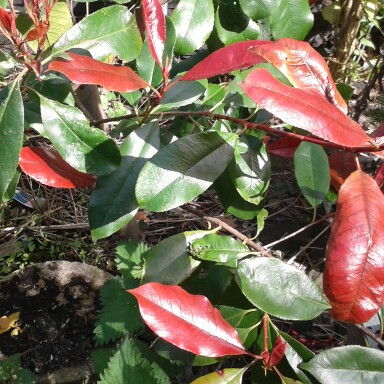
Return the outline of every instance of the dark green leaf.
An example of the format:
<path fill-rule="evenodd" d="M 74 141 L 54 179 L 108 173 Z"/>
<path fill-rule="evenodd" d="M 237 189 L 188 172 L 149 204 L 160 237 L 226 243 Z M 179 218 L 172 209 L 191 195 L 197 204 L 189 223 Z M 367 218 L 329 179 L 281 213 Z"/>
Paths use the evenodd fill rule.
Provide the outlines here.
<path fill-rule="evenodd" d="M 18 164 L 23 138 L 24 122 L 23 105 L 18 80 L 14 80 L 0 91 L 0 141 L 2 148 L 0 152 L 0 202 L 2 201 L 3 197 L 15 176 L 16 170 Z"/>
<path fill-rule="evenodd" d="M 103 304 L 103 308 L 96 321 L 96 326 L 94 331 L 95 335 L 96 345 L 100 345 L 105 344 L 129 333 L 135 332 L 144 326 L 142 319 L 137 306 L 137 301 L 130 295 L 126 291 L 120 278 L 115 278 L 107 281 L 102 287 L 100 292 L 101 302 Z"/>
<path fill-rule="evenodd" d="M 307 142 L 302 142 L 295 152 L 294 159 L 294 166 L 296 179 L 301 191 L 306 199 L 311 205 L 314 208 L 322 202 L 328 192 L 330 184 L 330 174 L 328 160 L 327 156 L 323 148 L 319 145 Z"/>
<path fill-rule="evenodd" d="M 119 151 L 114 142 L 106 136 L 102 130 L 90 127 L 88 122 L 84 115 L 75 107 L 67 106 L 40 96 L 41 112 L 44 130 L 39 132 L 43 135 L 47 136 L 57 150 L 65 161 L 81 172 L 88 173 L 95 175 L 102 175 L 110 173 L 116 169 L 120 163 L 121 159 Z"/>
<path fill-rule="evenodd" d="M 237 42 L 249 40 L 256 40 L 259 35 L 259 25 L 247 17 L 242 11 L 238 3 L 230 0 L 221 1 L 215 16 L 215 26 L 219 38 L 226 46 Z"/>
<path fill-rule="evenodd" d="M 13 178 L 9 184 L 8 187 L 3 196 L 3 201 L 6 202 L 13 199 L 13 198 L 15 194 L 18 182 L 19 182 L 20 174 L 18 171 L 16 171 Z"/>
<path fill-rule="evenodd" d="M 186 54 L 191 53 L 202 46 L 208 37 L 212 30 L 214 22 L 214 12 L 212 0 L 180 0 L 176 8 L 171 17 L 175 27 L 177 36 L 175 47 L 175 53 L 180 54 Z"/>
<path fill-rule="evenodd" d="M 33 375 L 29 370 L 21 368 L 21 361 L 19 355 L 12 355 L 5 359 L 0 360 L 0 382 L 6 384 L 10 383 L 11 384 L 35 384 L 36 381 Z"/>
<path fill-rule="evenodd" d="M 168 145 L 161 150 L 150 160 L 146 164 L 140 174 L 136 186 L 136 196 L 140 206 L 156 212 L 168 210 L 179 206 L 191 200 L 209 188 L 213 182 L 225 169 L 233 157 L 233 146 L 238 138 L 236 134 L 221 132 L 204 132 L 181 138 Z"/>
<path fill-rule="evenodd" d="M 313 25 L 313 16 L 310 9 L 308 0 L 278 0 L 273 3 L 273 11 L 270 17 L 270 25 L 273 36 L 275 40 L 282 38 L 291 38 L 299 40 L 303 40 L 311 29 Z"/>
<path fill-rule="evenodd" d="M 289 364 L 303 384 L 311 384 L 311 382 L 301 369 L 298 368 L 298 365 L 304 362 L 306 362 L 313 358 L 315 355 L 314 353 L 298 341 L 289 335 L 283 332 L 279 332 L 280 336 L 282 337 L 283 341 L 287 342 L 287 348 L 286 346 L 285 356 Z"/>
<path fill-rule="evenodd" d="M 236 279 L 245 296 L 256 306 L 262 310 L 272 315 L 283 319 L 296 320 L 307 320 L 312 319 L 330 307 L 321 291 L 305 273 L 277 259 L 265 258 L 252 258 L 240 262 L 238 267 Z"/>
<path fill-rule="evenodd" d="M 244 220 L 251 220 L 257 216 L 261 211 L 261 207 L 257 205 L 249 203 L 242 198 L 238 192 L 236 188 L 232 182 L 228 169 L 226 169 L 222 175 L 214 182 L 214 188 L 217 194 L 224 209 L 229 213 L 235 216 Z"/>
<path fill-rule="evenodd" d="M 195 239 L 202 237 L 208 233 L 207 231 L 194 231 L 190 232 L 185 232 L 170 237 L 156 244 L 149 252 L 146 259 L 143 279 L 141 283 L 154 282 L 171 285 L 175 285 L 180 283 L 192 274 L 192 272 L 199 266 L 200 261 L 193 259 L 188 252 L 188 245 Z"/>
<path fill-rule="evenodd" d="M 248 135 L 240 137 L 242 138 L 236 143 L 234 160 L 233 160 L 229 169 L 232 178 L 239 194 L 247 201 L 254 204 L 260 204 L 268 188 L 271 174 L 271 163 L 265 145 L 255 137 Z"/>
<path fill-rule="evenodd" d="M 202 238 L 192 241 L 190 247 L 190 251 L 193 256 L 205 260 L 214 261 L 218 263 L 225 263 L 236 267 L 236 261 L 251 253 L 246 245 L 228 236 L 218 235 L 213 233 L 207 235 Z"/>
<path fill-rule="evenodd" d="M 180 81 L 173 86 L 165 92 L 160 102 L 159 107 L 155 109 L 161 111 L 190 104 L 197 100 L 206 90 L 207 85 L 207 81 Z"/>
<path fill-rule="evenodd" d="M 320 353 L 307 363 L 301 364 L 299 368 L 303 369 L 309 372 L 318 380 L 322 383 L 342 383 L 365 384 L 382 384 L 384 381 L 384 355 L 382 351 L 358 346 L 347 346 L 345 347 L 333 348 Z"/>
<path fill-rule="evenodd" d="M 92 234 L 92 238 L 95 240 L 109 236 L 117 231 L 132 220 L 138 209 L 138 206 L 135 195 L 135 186 L 138 175 L 144 165 L 157 151 L 160 146 L 160 134 L 159 127 L 157 122 L 152 122 L 138 128 L 127 137 L 121 146 L 120 151 L 122 158 L 121 164 L 117 170 L 110 174 L 97 179 L 96 189 L 92 192 L 89 209 L 89 218 Z"/>
<path fill-rule="evenodd" d="M 94 369 L 97 374 L 101 374 L 108 366 L 108 363 L 110 359 L 113 355 L 115 351 L 112 349 L 97 349 L 92 351 L 92 361 Z"/>
<path fill-rule="evenodd" d="M 142 44 L 140 33 L 138 29 L 134 15 L 125 6 L 115 5 L 95 12 L 82 20 L 68 31 L 58 40 L 54 46 L 50 57 L 61 54 L 73 48 L 83 48 L 89 50 L 94 58 L 102 58 L 112 54 L 118 55 L 121 59 L 129 62 L 135 59 L 139 54 L 141 50 Z"/>

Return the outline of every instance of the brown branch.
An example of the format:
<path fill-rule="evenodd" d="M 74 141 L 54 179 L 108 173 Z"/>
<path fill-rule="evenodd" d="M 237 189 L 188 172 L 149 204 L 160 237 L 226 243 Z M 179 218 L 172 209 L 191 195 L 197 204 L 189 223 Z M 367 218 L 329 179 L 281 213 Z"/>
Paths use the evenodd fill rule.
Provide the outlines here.
<path fill-rule="evenodd" d="M 373 333 L 363 326 L 359 324 L 355 324 L 356 327 L 363 333 L 367 336 L 374 340 L 380 347 L 384 348 L 384 341 L 379 337 Z"/>
<path fill-rule="evenodd" d="M 241 233 L 231 226 L 218 218 L 205 215 L 203 212 L 192 207 L 184 204 L 181 208 L 197 216 L 202 218 L 212 224 L 222 227 L 226 231 L 236 237 L 243 242 L 258 252 L 265 257 L 272 257 L 272 255 L 265 250 L 261 245 L 256 243 L 243 234 Z"/>
<path fill-rule="evenodd" d="M 174 111 L 170 112 L 166 112 L 152 113 L 151 116 L 167 117 L 184 116 L 204 116 L 211 119 L 220 120 L 227 120 L 251 130 L 261 130 L 278 137 L 281 136 L 291 137 L 301 141 L 309 142 L 320 145 L 323 147 L 333 149 L 342 150 L 354 153 L 367 152 L 378 152 L 384 150 L 384 144 L 379 146 L 375 145 L 370 145 L 354 147 L 349 147 L 310 136 L 305 136 L 291 132 L 277 129 L 264 124 L 258 124 L 250 122 L 244 119 L 240 119 L 229 116 L 219 114 L 215 114 L 209 111 Z M 92 123 L 95 125 L 108 122 L 126 120 L 134 118 L 141 117 L 141 115 L 131 114 L 94 121 Z"/>

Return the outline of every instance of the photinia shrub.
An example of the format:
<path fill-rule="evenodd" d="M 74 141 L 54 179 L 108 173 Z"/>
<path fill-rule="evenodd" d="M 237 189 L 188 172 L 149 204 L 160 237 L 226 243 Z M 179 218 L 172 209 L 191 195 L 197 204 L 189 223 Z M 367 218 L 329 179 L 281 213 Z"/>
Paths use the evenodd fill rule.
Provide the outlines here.
<path fill-rule="evenodd" d="M 0 7 L 0 29 L 16 51 L 3 57 L 24 70 L 15 73 L 0 92 L 0 140 L 6 150 L 0 152 L 0 197 L 4 201 L 16 191 L 18 168 L 41 183 L 60 188 L 94 187 L 89 206 L 89 223 L 94 241 L 113 235 L 133 220 L 139 209 L 160 213 L 187 204 L 209 189 L 215 190 L 226 212 L 246 220 L 255 219 L 258 235 L 268 214 L 263 204 L 272 178 L 270 154 L 294 158 L 294 173 L 300 190 L 314 212 L 325 199 L 332 185 L 339 194 L 327 247 L 322 289 L 303 272 L 272 256 L 267 250 L 235 231 L 236 239 L 213 230 L 185 232 L 169 237 L 151 248 L 131 241 L 117 249 L 117 265 L 123 276 L 107 283 L 102 294 L 104 309 L 95 331 L 98 345 L 123 337 L 116 350 L 95 350 L 95 364 L 103 383 L 166 383 L 178 372 L 175 361 L 198 366 L 213 364 L 226 355 L 234 356 L 236 368 L 225 368 L 196 379 L 194 383 L 241 383 L 243 375 L 256 375 L 261 368 L 267 375 L 263 382 L 333 382 L 378 383 L 384 380 L 384 357 L 380 351 L 359 347 L 331 348 L 315 355 L 299 341 L 276 328 L 273 318 L 294 321 L 311 320 L 328 310 L 335 320 L 357 324 L 366 322 L 382 308 L 384 299 L 384 222 L 381 213 L 384 203 L 381 166 L 374 179 L 363 171 L 356 154 L 372 153 L 382 157 L 384 148 L 379 137 L 369 137 L 362 127 L 347 116 L 347 105 L 337 90 L 324 59 L 303 40 L 313 25 L 308 1 L 244 1 L 180 0 L 171 17 L 165 16 L 160 0 L 143 0 L 134 13 L 122 5 L 113 5 L 97 11 L 72 26 L 68 20 L 69 8 L 58 1 L 24 1 L 28 13 L 18 18 L 11 3 L 8 11 Z M 130 113 L 117 117 L 96 120 L 81 107 L 72 89 L 73 84 L 97 85 L 121 95 Z M 24 131 L 32 129 L 52 143 L 50 149 L 36 148 L 24 140 Z M 144 332 L 144 323 L 165 341 L 150 349 L 138 336 Z M 114 120 L 120 123 L 107 133 L 97 127 Z M 205 44 L 208 49 L 181 60 Z M 205 295 L 188 294 L 186 287 Z M 272 115 L 282 123 L 274 126 Z M 190 352 L 183 359 L 180 349 Z M 216 220 L 224 230 L 229 226 Z"/>

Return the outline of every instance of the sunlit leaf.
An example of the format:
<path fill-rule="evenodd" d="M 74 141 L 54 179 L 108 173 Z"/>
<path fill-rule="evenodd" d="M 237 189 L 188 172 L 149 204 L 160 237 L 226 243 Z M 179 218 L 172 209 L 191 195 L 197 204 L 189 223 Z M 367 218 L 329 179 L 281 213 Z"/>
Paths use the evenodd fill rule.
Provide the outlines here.
<path fill-rule="evenodd" d="M 384 298 L 384 218 L 382 212 L 384 205 L 384 197 L 376 182 L 359 169 L 350 175 L 340 189 L 337 202 L 337 209 L 327 246 L 327 253 L 323 284 L 324 291 L 332 305 L 332 315 L 338 320 L 356 323 L 365 323 L 383 306 Z"/>
<path fill-rule="evenodd" d="M 115 170 L 120 163 L 121 157 L 119 152 L 115 144 L 112 139 L 108 138 L 102 130 L 90 127 L 88 122 L 79 109 L 50 100 L 40 95 L 41 110 L 41 114 L 43 125 L 42 134 L 47 136 L 53 144 L 56 149 L 66 162 L 81 172 L 99 175 L 107 174 Z"/>
<path fill-rule="evenodd" d="M 17 79 L 9 84 L 0 91 L 0 142 L 3 148 L 0 152 L 0 203 L 14 177 L 18 163 L 20 150 L 22 146 L 24 126 L 24 119 L 22 99 Z"/>
<path fill-rule="evenodd" d="M 337 89 L 324 58 L 313 48 L 306 42 L 296 40 L 288 38 L 284 38 L 277 41 L 266 44 L 253 47 L 251 51 L 264 58 L 283 73 L 295 87 L 310 90 L 315 90 L 321 93 L 330 102 L 336 106 L 347 115 L 348 110 L 347 106 Z"/>
<path fill-rule="evenodd" d="M 345 347 L 333 348 L 321 352 L 307 363 L 298 366 L 307 371 L 317 379 L 320 383 L 343 383 L 366 384 L 381 384 L 384 380 L 384 355 L 381 351 L 358 346 L 347 346 Z"/>
<path fill-rule="evenodd" d="M 162 68 L 162 61 L 164 49 L 166 31 L 164 14 L 159 0 L 142 0 L 142 5 L 144 17 L 146 33 L 150 49 L 153 57 L 159 65 Z"/>
<path fill-rule="evenodd" d="M 142 45 L 140 33 L 137 27 L 134 15 L 125 6 L 116 5 L 96 11 L 82 20 L 61 36 L 54 46 L 52 52 L 50 52 L 50 57 L 61 54 L 73 48 L 81 48 L 89 50 L 94 58 L 103 58 L 112 53 L 117 55 L 123 60 L 128 62 L 133 60 L 139 55 Z"/>
<path fill-rule="evenodd" d="M 220 49 L 214 52 L 197 64 L 184 75 L 179 80 L 187 81 L 203 79 L 227 73 L 239 69 L 246 68 L 265 61 L 265 59 L 255 54 L 249 53 L 249 48 L 268 43 L 268 41 L 262 41 L 253 40 L 249 41 L 239 42 Z"/>
<path fill-rule="evenodd" d="M 0 317 L 0 334 L 3 333 L 4 333 L 13 328 L 15 328 L 19 329 L 18 323 L 19 319 L 20 312 L 15 312 L 8 316 L 4 316 Z"/>
<path fill-rule="evenodd" d="M 94 185 L 97 180 L 92 176 L 78 171 L 63 160 L 63 158 L 55 151 L 42 148 L 32 147 L 23 147 L 20 154 L 19 164 L 22 170 L 29 176 L 45 185 L 46 185 L 58 188 L 75 188 L 90 187 Z"/>
<path fill-rule="evenodd" d="M 321 291 L 309 277 L 303 272 L 277 259 L 264 258 L 260 257 L 247 259 L 240 262 L 237 271 L 237 281 L 244 295 L 256 306 L 262 310 L 274 316 L 285 319 L 296 320 L 307 320 L 312 319 L 328 308 L 330 308 Z"/>
<path fill-rule="evenodd" d="M 193 256 L 205 260 L 213 261 L 219 263 L 227 263 L 236 266 L 236 260 L 240 259 L 249 254 L 250 252 L 247 246 L 229 236 L 220 235 L 212 233 L 193 241 L 190 246 L 190 251 Z"/>
<path fill-rule="evenodd" d="M 195 380 L 190 384 L 241 384 L 243 375 L 246 370 L 246 368 L 241 369 L 237 368 L 226 368 L 221 370 L 210 373 Z"/>
<path fill-rule="evenodd" d="M 212 30 L 214 22 L 214 12 L 212 0 L 180 0 L 176 8 L 172 14 L 171 18 L 174 24 L 176 30 L 177 36 L 175 47 L 175 52 L 179 54 L 186 54 L 191 53 L 202 46 L 208 37 Z"/>
<path fill-rule="evenodd" d="M 213 307 L 206 297 L 199 295 L 191 295 L 178 286 L 168 286 L 157 283 L 149 283 L 129 291 L 138 299 L 140 311 L 146 324 L 159 336 L 178 347 L 199 355 L 210 357 L 218 357 L 228 355 L 236 355 L 249 354 L 244 348 L 236 332 L 222 317 L 219 311 Z"/>
<path fill-rule="evenodd" d="M 369 138 L 363 130 L 357 123 L 350 119 L 336 107 L 327 101 L 317 92 L 294 88 L 285 85 L 277 81 L 269 72 L 264 69 L 255 69 L 246 79 L 241 85 L 246 94 L 258 104 L 284 121 L 299 128 L 303 129 L 319 137 L 332 142 L 346 146 L 352 147 L 367 144 Z"/>
<path fill-rule="evenodd" d="M 138 178 L 136 186 L 136 196 L 140 206 L 153 211 L 164 211 L 174 208 L 191 200 L 206 190 L 225 169 L 233 157 L 233 146 L 237 139 L 237 134 L 210 131 L 196 134 L 181 138 L 160 150 L 143 168 Z"/>
<path fill-rule="evenodd" d="M 59 58 L 50 63 L 47 69 L 65 74 L 72 82 L 79 84 L 96 84 L 100 85 L 106 89 L 121 92 L 129 92 L 137 90 L 141 88 L 145 88 L 150 85 L 135 73 L 131 68 L 124 66 L 117 66 L 103 63 L 90 57 L 80 55 L 69 52 L 66 52 L 70 59 Z"/>

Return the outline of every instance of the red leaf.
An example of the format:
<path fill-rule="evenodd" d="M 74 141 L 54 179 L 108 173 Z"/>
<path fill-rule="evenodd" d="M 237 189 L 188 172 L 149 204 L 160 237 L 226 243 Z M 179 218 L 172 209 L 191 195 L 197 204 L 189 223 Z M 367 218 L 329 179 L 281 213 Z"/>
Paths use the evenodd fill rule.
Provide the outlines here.
<path fill-rule="evenodd" d="M 330 102 L 339 108 L 343 113 L 347 114 L 348 110 L 347 105 L 337 89 L 332 78 L 327 65 L 322 56 L 310 46 L 307 42 L 299 41 L 289 38 L 284 38 L 277 41 L 251 48 L 250 51 L 258 54 L 277 68 L 287 77 L 294 87 L 302 89 L 315 90 L 319 92 Z"/>
<path fill-rule="evenodd" d="M 271 143 L 267 143 L 267 148 L 269 152 L 275 155 L 283 157 L 293 158 L 295 152 L 298 146 L 300 145 L 301 141 L 299 139 L 287 136 L 288 137 L 283 137 Z"/>
<path fill-rule="evenodd" d="M 382 164 L 377 171 L 374 178 L 380 189 L 383 186 L 384 182 L 384 164 Z"/>
<path fill-rule="evenodd" d="M 135 73 L 130 67 L 122 67 L 106 64 L 92 58 L 68 52 L 67 53 L 70 59 L 59 58 L 49 64 L 48 70 L 56 71 L 62 73 L 75 83 L 82 84 L 96 84 L 100 85 L 106 89 L 121 92 L 130 92 L 141 88 L 145 88 L 150 85 Z"/>
<path fill-rule="evenodd" d="M 376 183 L 373 179 L 360 170 L 351 174 L 340 189 L 338 197 L 337 209 L 327 247 L 327 254 L 323 284 L 324 292 L 332 304 L 332 314 L 337 320 L 355 323 L 363 323 L 369 320 L 383 305 L 384 297 L 384 217 L 382 213 L 384 206 L 384 197 Z"/>
<path fill-rule="evenodd" d="M 249 67 L 265 61 L 265 59 L 253 53 L 249 52 L 249 48 L 269 43 L 269 41 L 262 41 L 250 40 L 252 41 L 239 42 L 220 49 L 214 52 L 200 62 L 187 72 L 180 80 L 187 81 L 197 80 L 201 79 L 208 78 L 240 69 Z"/>
<path fill-rule="evenodd" d="M 330 172 L 331 184 L 336 191 L 338 191 L 350 174 L 357 170 L 356 155 L 350 152 L 335 152 L 328 157 Z"/>
<path fill-rule="evenodd" d="M 45 185 L 60 188 L 75 188 L 90 187 L 95 184 L 95 178 L 88 174 L 82 173 L 78 171 L 65 162 L 57 152 L 41 148 L 23 147 L 20 155 L 19 164 L 22 170 L 29 176 Z"/>
<path fill-rule="evenodd" d="M 159 0 L 142 0 L 143 13 L 145 24 L 145 28 L 148 40 L 150 50 L 153 57 L 162 69 L 163 68 L 162 61 L 163 56 L 166 32 L 165 19 L 161 4 L 160 4 Z"/>
<path fill-rule="evenodd" d="M 272 351 L 271 350 L 270 356 L 266 365 L 266 369 L 270 369 L 278 364 L 283 357 L 285 353 L 287 347 L 287 343 L 283 343 L 281 336 L 278 336 Z"/>
<path fill-rule="evenodd" d="M 199 355 L 210 357 L 218 357 L 226 355 L 233 355 L 250 354 L 244 348 L 234 328 L 223 319 L 219 311 L 213 307 L 206 297 L 199 295 L 191 295 L 178 286 L 168 286 L 157 283 L 149 283 L 128 291 L 138 299 L 141 314 L 146 324 L 159 336 L 178 347 Z"/>
<path fill-rule="evenodd" d="M 341 145 L 350 147 L 359 146 L 366 144 L 369 138 L 358 124 L 350 119 L 337 108 L 328 102 L 316 91 L 292 88 L 279 82 L 265 69 L 258 68 L 252 71 L 241 85 L 246 94 L 261 106 L 284 121 L 295 126 L 303 129 L 321 138 Z"/>
<path fill-rule="evenodd" d="M 48 31 L 49 27 L 49 21 L 47 20 L 45 20 L 35 28 L 33 30 L 29 31 L 26 37 L 26 41 L 33 41 L 38 39 L 46 35 Z"/>
<path fill-rule="evenodd" d="M 0 7 L 0 26 L 6 31 L 10 33 L 12 33 L 12 20 L 10 14 L 2 7 Z"/>

